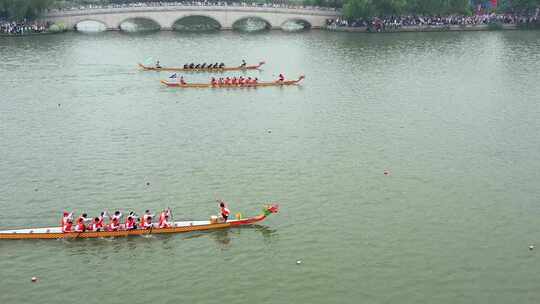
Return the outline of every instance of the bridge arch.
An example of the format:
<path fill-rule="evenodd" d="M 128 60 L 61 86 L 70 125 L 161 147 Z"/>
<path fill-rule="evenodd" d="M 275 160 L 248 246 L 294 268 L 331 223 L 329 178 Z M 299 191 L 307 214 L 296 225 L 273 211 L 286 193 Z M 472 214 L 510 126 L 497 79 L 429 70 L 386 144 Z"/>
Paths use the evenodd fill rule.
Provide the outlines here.
<path fill-rule="evenodd" d="M 223 26 L 215 17 L 205 14 L 193 13 L 195 14 L 188 14 L 174 20 L 170 28 L 177 31 L 209 31 L 220 30 Z"/>
<path fill-rule="evenodd" d="M 248 15 L 250 16 L 245 16 L 238 19 L 232 22 L 232 29 L 235 30 L 253 32 L 268 30 L 272 29 L 272 24 L 266 19 L 262 17 L 254 15 Z"/>
<path fill-rule="evenodd" d="M 128 32 L 149 31 L 156 31 L 161 29 L 161 25 L 158 21 L 151 17 L 145 16 L 133 16 L 135 17 L 130 17 L 120 20 L 115 27 L 116 28 L 122 31 Z M 126 25 L 126 23 L 130 23 L 133 25 Z"/>
<path fill-rule="evenodd" d="M 290 18 L 281 23 L 280 28 L 285 31 L 291 31 L 291 32 L 308 30 L 312 28 L 312 24 L 308 21 L 304 19 L 300 18 Z"/>
<path fill-rule="evenodd" d="M 87 18 L 76 21 L 73 26 L 73 29 L 79 32 L 99 32 L 106 31 L 108 28 L 107 24 L 101 20 L 89 18 Z"/>

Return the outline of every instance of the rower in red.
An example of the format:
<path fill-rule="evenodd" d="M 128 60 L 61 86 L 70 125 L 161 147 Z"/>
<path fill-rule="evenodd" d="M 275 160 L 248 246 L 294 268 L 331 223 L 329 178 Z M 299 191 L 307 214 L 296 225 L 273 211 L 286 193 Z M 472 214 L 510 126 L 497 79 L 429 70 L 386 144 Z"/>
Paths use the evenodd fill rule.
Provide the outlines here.
<path fill-rule="evenodd" d="M 134 212 L 130 212 L 126 219 L 125 226 L 125 230 L 133 230 L 137 228 L 136 221 L 136 216 Z"/>
<path fill-rule="evenodd" d="M 169 220 L 171 213 L 171 211 L 168 207 L 168 209 L 161 212 L 159 220 L 159 228 L 169 228 L 170 226 Z"/>
<path fill-rule="evenodd" d="M 73 214 L 72 212 L 70 213 L 66 211 L 65 212 L 64 210 L 62 219 L 61 222 L 62 231 L 66 225 L 69 219 L 71 222 L 73 219 Z"/>
<path fill-rule="evenodd" d="M 88 217 L 86 213 L 83 213 L 82 215 L 78 217 L 77 221 L 76 230 L 78 232 L 85 232 L 87 228 L 86 226 L 86 222 L 88 222 L 92 221 L 92 219 Z"/>
<path fill-rule="evenodd" d="M 100 216 L 98 216 L 98 223 L 97 221 L 98 226 L 102 229 L 105 227 L 104 220 L 105 217 L 109 217 L 109 216 L 106 211 L 100 213 Z"/>
<path fill-rule="evenodd" d="M 284 75 L 281 73 L 280 73 L 278 77 L 278 82 L 283 82 L 285 79 Z"/>
<path fill-rule="evenodd" d="M 119 230 L 120 226 L 120 220 L 122 216 L 123 215 L 119 212 L 121 211 L 115 211 L 114 215 L 113 215 L 110 217 L 109 230 L 114 231 L 115 231 Z"/>
<path fill-rule="evenodd" d="M 77 232 L 85 232 L 86 230 L 86 226 L 82 217 L 79 217 L 77 221 L 77 224 L 75 230 Z"/>
<path fill-rule="evenodd" d="M 88 229 L 89 230 L 98 232 L 103 230 L 103 218 L 101 217 L 95 217 L 91 225 Z"/>
<path fill-rule="evenodd" d="M 62 232 L 66 233 L 68 232 L 72 232 L 72 230 L 73 226 L 72 228 L 73 222 L 72 224 L 72 219 L 67 219 L 65 223 L 62 228 Z"/>
<path fill-rule="evenodd" d="M 146 222 L 148 221 L 149 217 L 151 222 L 151 218 L 155 215 L 151 214 L 150 210 L 145 210 L 145 212 L 141 218 L 141 221 L 140 226 L 142 227 L 146 227 Z"/>
<path fill-rule="evenodd" d="M 145 229 L 149 229 L 153 227 L 152 218 L 152 216 L 147 216 L 142 226 Z"/>

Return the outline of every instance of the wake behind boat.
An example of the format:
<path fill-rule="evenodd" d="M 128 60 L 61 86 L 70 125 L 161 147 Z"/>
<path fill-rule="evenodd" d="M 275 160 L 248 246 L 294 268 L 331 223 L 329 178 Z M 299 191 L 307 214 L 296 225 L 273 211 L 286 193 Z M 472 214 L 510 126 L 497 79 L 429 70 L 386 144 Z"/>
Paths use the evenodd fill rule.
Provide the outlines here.
<path fill-rule="evenodd" d="M 259 64 L 255 65 L 247 65 L 244 61 L 241 65 L 237 66 L 226 66 L 222 63 L 220 64 L 216 63 L 212 64 L 186 64 L 182 67 L 169 67 L 161 66 L 158 61 L 155 66 L 149 66 L 138 63 L 139 67 L 146 71 L 160 71 L 183 72 L 215 72 L 234 71 L 253 70 L 257 70 L 261 68 L 265 63 L 264 61 L 259 62 Z"/>
<path fill-rule="evenodd" d="M 50 239 L 73 238 L 89 238 L 112 237 L 124 237 L 134 235 L 141 235 L 162 234 L 179 233 L 220 229 L 250 225 L 262 221 L 268 216 L 273 213 L 277 213 L 279 209 L 279 205 L 269 205 L 264 207 L 262 214 L 247 218 L 240 218 L 229 220 L 225 217 L 225 219 L 221 220 L 213 216 L 210 220 L 190 221 L 183 221 L 171 222 L 168 226 L 160 229 L 158 223 L 152 223 L 145 228 L 141 227 L 134 229 L 125 229 L 125 226 L 113 231 L 106 229 L 102 231 L 64 231 L 64 227 L 50 227 L 36 228 L 5 230 L 0 231 L 0 239 Z"/>
<path fill-rule="evenodd" d="M 188 88 L 240 88 L 259 87 L 286 86 L 297 85 L 306 77 L 302 75 L 295 80 L 287 80 L 283 78 L 273 81 L 259 82 L 256 78 L 253 80 L 248 80 L 244 81 L 232 79 L 231 81 L 229 77 L 222 79 L 217 79 L 213 78 L 209 83 L 186 83 L 182 76 L 179 81 L 171 81 L 161 80 L 161 83 L 169 87 Z"/>

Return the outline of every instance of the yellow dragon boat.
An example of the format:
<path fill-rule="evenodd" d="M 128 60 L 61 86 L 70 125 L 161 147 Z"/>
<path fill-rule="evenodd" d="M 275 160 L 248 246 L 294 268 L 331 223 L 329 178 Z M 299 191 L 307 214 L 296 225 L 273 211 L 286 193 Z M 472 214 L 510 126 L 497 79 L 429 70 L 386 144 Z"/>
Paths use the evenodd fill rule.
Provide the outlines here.
<path fill-rule="evenodd" d="M 187 72 L 215 72 L 234 71 L 253 70 L 257 70 L 261 68 L 266 62 L 262 61 L 256 65 L 236 66 L 232 67 L 212 68 L 204 67 L 206 68 L 188 68 L 186 69 L 182 67 L 164 67 L 146 66 L 138 62 L 139 67 L 146 71 L 164 71 Z"/>
<path fill-rule="evenodd" d="M 187 83 L 183 84 L 177 81 L 171 81 L 161 80 L 161 83 L 169 87 L 188 88 L 241 88 L 266 87 L 285 86 L 298 85 L 306 77 L 302 74 L 298 79 L 294 80 L 275 81 L 263 82 L 259 82 L 255 84 L 222 84 L 200 83 Z"/>
<path fill-rule="evenodd" d="M 180 221 L 171 223 L 171 227 L 167 228 L 158 228 L 157 224 L 147 229 L 120 230 L 114 231 L 96 231 L 74 232 L 62 232 L 62 227 L 51 227 L 7 230 L 0 230 L 0 239 L 60 239 L 64 238 L 68 239 L 87 238 L 125 237 L 130 236 L 160 234 L 182 233 L 196 231 L 203 231 L 221 229 L 250 225 L 262 221 L 268 216 L 273 213 L 277 213 L 279 209 L 279 205 L 273 204 L 264 207 L 262 214 L 256 216 L 243 219 L 233 219 L 222 222 L 212 220 L 192 221 Z"/>

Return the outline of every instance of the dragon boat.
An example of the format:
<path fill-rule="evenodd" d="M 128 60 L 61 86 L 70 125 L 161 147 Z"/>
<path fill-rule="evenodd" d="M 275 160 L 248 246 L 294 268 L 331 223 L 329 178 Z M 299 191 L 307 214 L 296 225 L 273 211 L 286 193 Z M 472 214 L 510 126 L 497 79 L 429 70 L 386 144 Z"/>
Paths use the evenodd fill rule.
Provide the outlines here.
<path fill-rule="evenodd" d="M 306 77 L 302 74 L 298 79 L 294 80 L 275 81 L 263 82 L 259 82 L 255 84 L 222 84 L 200 83 L 187 83 L 183 84 L 177 81 L 171 81 L 161 80 L 161 83 L 169 87 L 188 88 L 244 88 L 257 87 L 286 86 L 297 85 Z"/>
<path fill-rule="evenodd" d="M 262 221 L 272 213 L 277 213 L 279 209 L 278 205 L 274 204 L 263 207 L 263 212 L 259 215 L 247 218 L 241 218 L 233 219 L 221 222 L 215 219 L 196 221 L 184 221 L 172 222 L 170 228 L 158 228 L 156 223 L 151 228 L 145 229 L 122 230 L 112 231 L 96 231 L 74 232 L 62 232 L 61 227 L 50 227 L 25 229 L 3 230 L 0 231 L 0 239 L 60 239 L 64 238 L 68 239 L 85 238 L 125 237 L 130 236 L 160 234 L 182 233 L 196 231 L 203 231 L 221 229 L 250 225 Z"/>
<path fill-rule="evenodd" d="M 266 62 L 262 61 L 255 65 L 238 66 L 230 67 L 225 66 L 221 68 L 190 68 L 186 69 L 182 67 L 164 67 L 146 66 L 138 62 L 139 67 L 146 71 L 163 71 L 186 72 L 213 72 L 234 71 L 253 70 L 257 70 L 261 68 Z"/>

